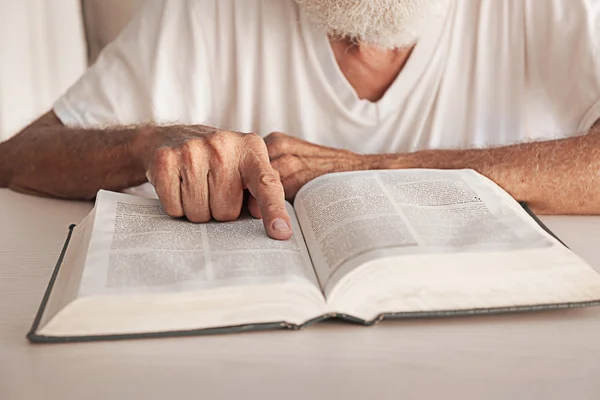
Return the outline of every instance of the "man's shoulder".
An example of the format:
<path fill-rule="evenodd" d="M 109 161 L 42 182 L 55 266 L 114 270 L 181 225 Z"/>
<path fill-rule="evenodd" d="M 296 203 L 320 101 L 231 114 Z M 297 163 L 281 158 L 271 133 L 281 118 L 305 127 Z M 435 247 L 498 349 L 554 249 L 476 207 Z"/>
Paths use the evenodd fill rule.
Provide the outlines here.
<path fill-rule="evenodd" d="M 509 0 L 497 0 L 499 1 L 455 2 L 460 17 L 455 20 L 461 28 L 473 31 L 481 39 L 488 39 L 497 42 L 501 39 L 498 35 L 504 35 L 505 40 L 518 40 L 521 44 L 526 43 L 526 51 L 531 54 L 547 53 L 553 56 L 564 51 L 568 53 L 580 49 L 585 49 L 588 54 L 597 53 L 600 46 L 600 0 L 556 0 L 550 1 L 528 0 L 517 1 Z M 570 63 L 572 59 L 564 59 Z"/>

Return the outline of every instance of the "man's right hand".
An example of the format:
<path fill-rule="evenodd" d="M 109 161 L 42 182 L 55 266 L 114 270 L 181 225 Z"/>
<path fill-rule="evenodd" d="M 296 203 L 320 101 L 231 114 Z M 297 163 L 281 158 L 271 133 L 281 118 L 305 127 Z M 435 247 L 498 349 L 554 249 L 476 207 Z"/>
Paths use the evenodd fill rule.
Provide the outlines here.
<path fill-rule="evenodd" d="M 243 205 L 244 189 L 248 189 L 258 205 L 268 235 L 273 238 L 283 240 L 290 238 L 292 234 L 290 218 L 286 210 L 284 190 L 277 173 L 270 164 L 267 148 L 263 139 L 258 135 L 218 130 L 203 126 L 157 126 L 140 130 L 134 139 L 131 147 L 132 153 L 146 171 L 146 176 L 155 189 L 166 213 L 173 217 L 186 217 L 190 221 L 199 223 L 208 221 L 212 218 L 219 221 L 230 221 L 238 218 Z"/>
<path fill-rule="evenodd" d="M 292 235 L 290 219 L 285 207 L 284 190 L 277 173 L 271 166 L 266 145 L 259 135 L 224 131 L 202 126 L 154 126 L 144 127 L 118 126 L 88 129 L 64 126 L 51 110 L 7 141 L 0 143 L 0 186 L 24 193 L 71 199 L 93 199 L 100 189 L 119 191 L 144 183 L 147 177 L 155 187 L 165 211 L 173 217 L 185 217 L 194 222 L 205 222 L 213 218 L 222 221 L 235 220 L 242 209 L 244 188 L 252 193 L 249 209 L 254 216 L 263 218 L 267 234 L 276 239 L 288 239 Z"/>

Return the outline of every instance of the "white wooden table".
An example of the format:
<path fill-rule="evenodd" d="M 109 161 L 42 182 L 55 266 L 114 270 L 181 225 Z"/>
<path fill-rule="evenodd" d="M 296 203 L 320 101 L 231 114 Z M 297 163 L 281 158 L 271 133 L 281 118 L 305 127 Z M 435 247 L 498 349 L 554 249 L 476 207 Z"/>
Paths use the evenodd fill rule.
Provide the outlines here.
<path fill-rule="evenodd" d="M 78 223 L 91 208 L 91 204 L 35 198 L 0 189 L 0 400 L 59 399 L 152 399 L 269 398 L 290 399 L 336 398 L 383 399 L 387 398 L 502 399 L 600 399 L 600 308 L 508 315 L 445 319 L 393 321 L 369 328 L 329 322 L 297 332 L 250 333 L 220 336 L 60 345 L 30 345 L 25 338 L 65 237 L 69 223 Z M 600 217 L 552 217 L 543 219 L 568 245 L 600 271 Z"/>

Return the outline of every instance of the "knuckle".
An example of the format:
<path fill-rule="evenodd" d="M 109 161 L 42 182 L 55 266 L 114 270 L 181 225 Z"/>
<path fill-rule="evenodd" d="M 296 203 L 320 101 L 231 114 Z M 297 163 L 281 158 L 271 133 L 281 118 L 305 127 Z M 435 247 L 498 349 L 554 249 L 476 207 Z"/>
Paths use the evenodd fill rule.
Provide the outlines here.
<path fill-rule="evenodd" d="M 251 146 L 255 148 L 262 148 L 266 147 L 265 142 L 265 140 L 259 135 L 255 133 L 250 133 L 245 135 L 244 140 Z"/>
<path fill-rule="evenodd" d="M 179 218 L 184 216 L 183 210 L 179 207 L 175 205 L 168 203 L 163 203 L 163 209 L 166 214 L 170 217 L 175 218 Z"/>
<path fill-rule="evenodd" d="M 271 133 L 264 138 L 265 142 L 269 145 L 275 144 L 283 140 L 286 135 L 280 132 L 273 132 Z"/>
<path fill-rule="evenodd" d="M 277 132 L 272 132 L 269 136 L 274 140 L 285 138 L 287 136 L 284 133 L 276 131 Z"/>
<path fill-rule="evenodd" d="M 211 164 L 217 165 L 226 164 L 232 158 L 235 153 L 235 148 L 236 134 L 228 131 L 218 131 L 206 139 L 206 142 L 210 152 L 210 158 Z"/>
<path fill-rule="evenodd" d="M 222 147 L 227 145 L 232 138 L 231 132 L 227 131 L 219 130 L 207 137 L 206 141 L 211 147 L 216 148 Z"/>
<path fill-rule="evenodd" d="M 210 169 L 214 171 L 220 171 L 226 168 L 229 164 L 231 157 L 229 152 L 222 148 L 218 147 L 215 147 L 211 149 L 209 157 Z"/>
<path fill-rule="evenodd" d="M 281 183 L 277 174 L 273 171 L 265 171 L 260 173 L 258 178 L 258 182 L 263 188 L 276 189 L 281 189 Z"/>
<path fill-rule="evenodd" d="M 184 165 L 189 166 L 194 166 L 201 157 L 202 148 L 203 148 L 201 139 L 192 139 L 185 142 L 181 147 L 181 160 Z"/>
<path fill-rule="evenodd" d="M 210 221 L 212 216 L 208 213 L 200 212 L 187 212 L 186 211 L 185 216 L 188 220 L 189 221 L 193 223 L 206 223 Z"/>
<path fill-rule="evenodd" d="M 264 139 L 258 134 L 253 132 L 251 133 L 247 133 L 245 136 L 246 139 L 252 141 L 264 141 Z"/>
<path fill-rule="evenodd" d="M 181 146 L 181 151 L 184 153 L 189 154 L 193 154 L 197 153 L 201 146 L 201 141 L 203 140 L 194 138 L 192 139 L 186 140 Z"/>
<path fill-rule="evenodd" d="M 284 214 L 286 210 L 283 206 L 278 203 L 270 201 L 266 203 L 264 207 L 263 214 L 273 215 L 277 215 Z"/>
<path fill-rule="evenodd" d="M 277 155 L 288 152 L 290 148 L 290 140 L 286 135 L 282 134 L 278 134 L 267 142 L 268 147 L 270 152 Z"/>
<path fill-rule="evenodd" d="M 230 131 L 230 130 L 219 129 L 217 130 L 216 130 L 212 136 L 212 137 L 221 138 L 228 138 L 235 137 L 239 135 L 237 132 Z"/>
<path fill-rule="evenodd" d="M 154 165 L 161 169 L 171 167 L 175 165 L 178 157 L 178 153 L 175 149 L 168 147 L 161 147 L 155 151 L 154 160 Z"/>
<path fill-rule="evenodd" d="M 235 221 L 239 216 L 242 210 L 236 208 L 228 207 L 224 207 L 213 211 L 213 216 L 215 220 L 222 222 Z"/>

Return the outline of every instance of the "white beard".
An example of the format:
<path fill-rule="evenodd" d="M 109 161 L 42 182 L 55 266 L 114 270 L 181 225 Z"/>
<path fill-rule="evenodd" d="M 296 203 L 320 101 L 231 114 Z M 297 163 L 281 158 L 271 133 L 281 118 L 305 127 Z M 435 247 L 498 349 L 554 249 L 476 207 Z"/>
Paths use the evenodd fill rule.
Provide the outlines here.
<path fill-rule="evenodd" d="M 314 24 L 331 36 L 338 39 L 346 38 L 356 42 L 364 43 L 387 49 L 412 47 L 427 30 L 431 29 L 432 24 L 441 23 L 446 14 L 450 0 L 296 0 L 300 7 Z"/>

